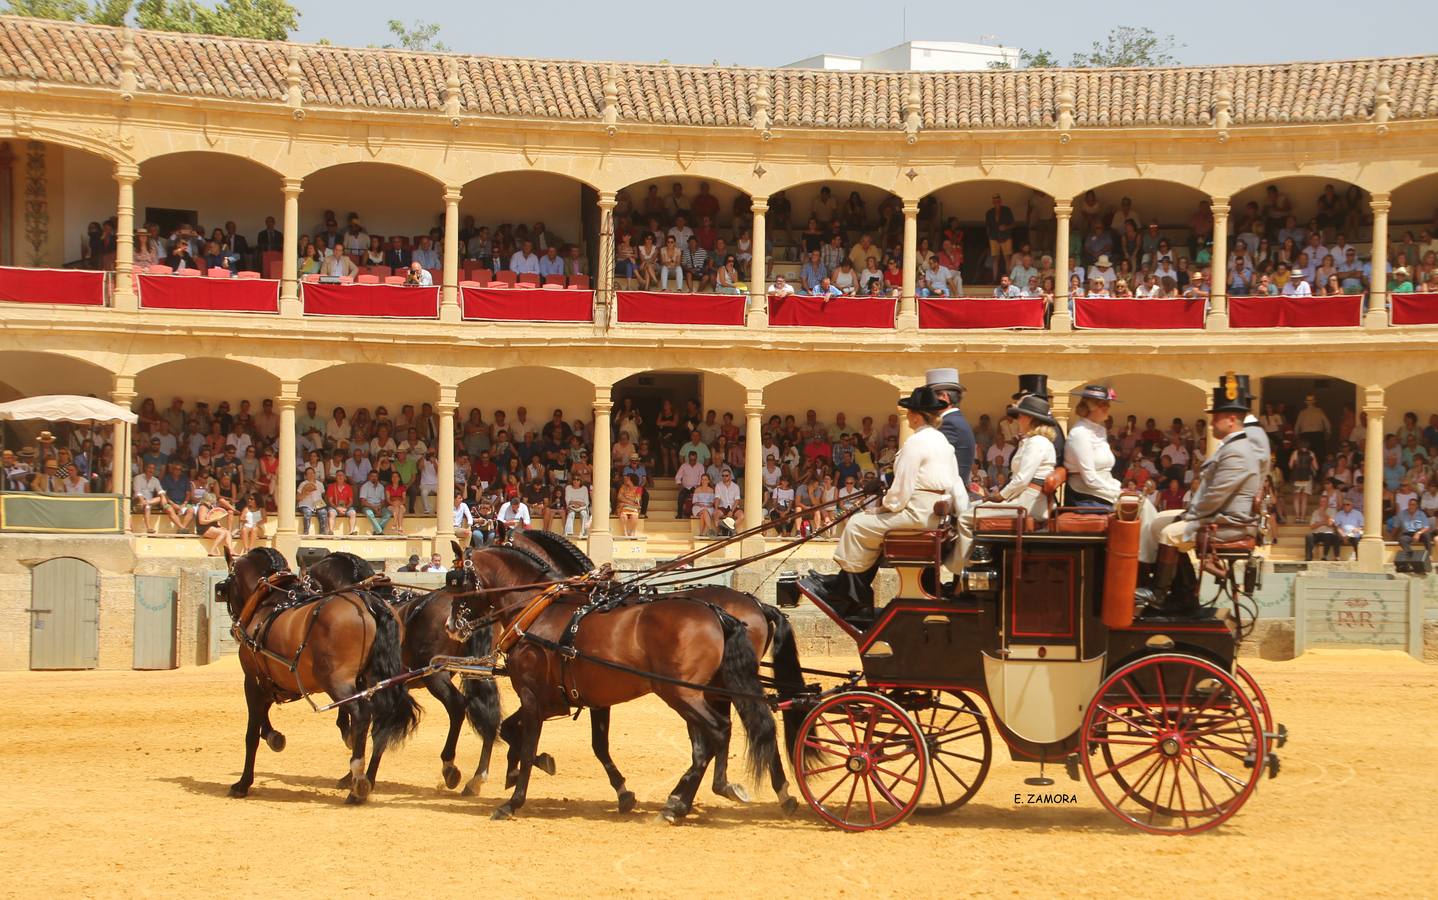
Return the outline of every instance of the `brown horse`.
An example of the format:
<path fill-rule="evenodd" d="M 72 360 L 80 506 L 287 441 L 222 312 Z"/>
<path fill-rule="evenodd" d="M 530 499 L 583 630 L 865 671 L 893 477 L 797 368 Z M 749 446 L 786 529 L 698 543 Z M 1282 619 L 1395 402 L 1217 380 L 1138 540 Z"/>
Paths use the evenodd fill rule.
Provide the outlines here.
<path fill-rule="evenodd" d="M 288 573 L 284 558 L 272 548 L 256 548 L 237 560 L 229 557 L 230 575 L 216 586 L 216 598 L 224 601 L 237 627 L 248 712 L 245 765 L 241 778 L 229 789 L 232 797 L 246 797 L 253 783 L 256 751 L 262 736 L 273 750 L 282 750 L 285 738 L 270 725 L 268 712 L 272 705 L 323 692 L 336 701 L 351 696 L 401 673 L 401 625 L 387 605 L 375 595 L 355 590 L 320 596 L 308 592 L 298 577 Z M 385 748 L 406 738 L 417 724 L 419 709 L 404 685 L 395 685 L 353 702 L 348 804 L 362 803 L 369 794 Z M 367 732 L 374 743 L 368 770 L 363 767 Z"/>
<path fill-rule="evenodd" d="M 795 638 L 786 616 L 777 608 L 760 602 L 753 595 L 721 586 L 705 586 L 692 589 L 687 596 L 717 606 L 744 623 L 760 656 L 769 647 L 774 667 L 775 684 L 782 695 L 795 696 L 805 688 Z M 553 570 L 550 577 L 570 577 L 588 574 L 596 568 L 594 562 L 567 538 L 549 531 L 528 529 L 509 533 L 506 545 L 539 558 Z M 610 708 L 590 706 L 591 746 L 617 794 L 621 812 L 633 809 L 635 797 L 625 786 L 625 779 L 613 761 L 609 748 Z M 713 793 L 739 803 L 749 801 L 742 784 L 728 780 L 728 753 L 732 730 L 729 701 L 719 697 L 709 699 L 722 724 L 723 740 L 714 757 Z M 500 732 L 509 745 L 506 787 L 512 787 L 518 775 L 519 743 L 517 732 L 519 718 L 516 712 L 501 725 Z M 471 579 L 474 572 L 486 571 L 494 584 L 503 587 L 509 568 L 501 564 L 487 565 L 475 555 L 485 548 L 471 548 L 468 556 Z M 791 749 L 804 715 L 801 709 L 791 707 L 783 712 L 787 745 Z M 540 754 L 537 764 L 550 775 L 554 774 L 554 761 L 548 754 Z M 458 570 L 465 557 L 458 543 L 452 543 Z"/>
<path fill-rule="evenodd" d="M 581 591 L 558 599 L 526 626 L 526 632 L 539 640 L 521 640 L 508 649 L 505 667 L 521 703 L 513 741 L 519 748 L 519 771 L 511 798 L 494 812 L 495 819 L 511 818 L 524 804 L 544 720 L 567 714 L 576 706 L 605 709 L 654 692 L 687 722 L 693 757 L 659 816 L 675 824 L 688 814 L 704 772 L 725 741 L 723 722 L 714 701 L 729 700 L 738 711 L 748 738 L 748 764 L 757 778 L 766 772 L 787 813 L 795 807 L 780 760 L 773 718 L 762 698 L 757 663 L 768 629 L 756 644 L 746 624 L 718 608 L 680 591 L 586 616 L 572 644 L 579 655 L 572 659 L 551 646 L 567 628 L 576 605 L 589 597 Z M 539 583 L 553 578 L 554 571 L 527 552 L 496 546 L 469 554 L 479 592 L 455 597 L 449 628 L 458 639 L 490 617 L 508 629 L 515 622 L 524 603 L 541 593 L 542 587 L 495 592 L 490 588 Z M 621 775 L 615 788 L 625 794 Z"/>
<path fill-rule="evenodd" d="M 427 689 L 444 707 L 449 717 L 449 730 L 441 752 L 441 778 L 445 788 L 454 789 L 462 777 L 455 761 L 459 736 L 466 719 L 483 741 L 478 765 L 462 791 L 463 796 L 478 796 L 487 777 L 493 746 L 499 730 L 501 710 L 497 685 L 493 680 L 465 679 L 457 689 L 450 673 L 436 672 L 422 679 Z M 424 667 L 436 656 L 485 656 L 491 651 L 492 629 L 476 629 L 467 642 L 456 641 L 449 636 L 445 626 L 451 612 L 452 593 L 448 589 L 424 593 L 405 599 L 396 595 L 392 587 L 376 587 L 376 592 L 395 603 L 394 609 L 404 626 L 402 655 L 405 668 L 412 670 Z M 365 582 L 376 574 L 372 566 L 354 553 L 332 552 L 307 569 L 305 574 L 323 590 L 342 590 Z M 552 757 L 541 753 L 535 765 L 552 775 L 555 769 Z M 348 731 L 341 709 L 341 732 Z"/>

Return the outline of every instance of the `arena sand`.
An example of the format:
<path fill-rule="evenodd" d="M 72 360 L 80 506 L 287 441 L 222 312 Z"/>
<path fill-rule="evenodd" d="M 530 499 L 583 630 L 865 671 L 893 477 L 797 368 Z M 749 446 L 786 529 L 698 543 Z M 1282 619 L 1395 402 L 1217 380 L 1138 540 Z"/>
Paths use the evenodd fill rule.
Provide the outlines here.
<path fill-rule="evenodd" d="M 345 755 L 332 720 L 295 703 L 272 716 L 289 741 L 281 755 L 262 747 L 255 790 L 245 801 L 225 797 L 242 761 L 243 706 L 237 661 L 170 672 L 3 673 L 3 740 L 0 745 L 0 893 L 6 896 L 687 896 L 1163 896 L 1432 896 L 1438 889 L 1438 783 L 1432 756 L 1438 741 L 1438 669 L 1395 654 L 1360 652 L 1312 653 L 1296 662 L 1250 664 L 1294 738 L 1283 752 L 1282 777 L 1264 782 L 1239 815 L 1214 832 L 1191 838 L 1150 837 L 1123 826 L 1059 769 L 1056 788 L 1078 794 L 1075 806 L 1014 805 L 1032 768 L 997 760 L 982 791 L 965 809 L 941 819 L 916 819 L 886 832 L 852 836 L 830 829 L 807 813 L 785 821 L 767 791 L 745 808 L 702 792 L 696 814 L 682 828 L 653 824 L 655 812 L 687 762 L 689 749 L 680 720 L 653 699 L 614 710 L 614 756 L 641 800 L 639 811 L 623 817 L 589 748 L 587 721 L 548 723 L 542 743 L 560 762 L 555 778 L 538 774 L 519 821 L 491 822 L 498 784 L 477 800 L 437 790 L 443 711 L 423 692 L 427 718 L 410 744 L 386 757 L 375 793 L 364 807 L 345 807 L 334 780 L 345 771 Z M 466 729 L 458 761 L 467 773 L 477 761 L 478 740 Z M 833 668 L 851 660 L 808 660 Z"/>

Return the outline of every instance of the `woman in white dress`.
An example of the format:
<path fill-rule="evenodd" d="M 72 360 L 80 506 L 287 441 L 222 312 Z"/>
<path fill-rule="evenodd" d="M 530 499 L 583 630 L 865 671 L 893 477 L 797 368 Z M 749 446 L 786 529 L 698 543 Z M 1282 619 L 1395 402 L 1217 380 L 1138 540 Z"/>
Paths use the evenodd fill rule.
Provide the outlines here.
<path fill-rule="evenodd" d="M 1080 398 L 1075 408 L 1076 421 L 1069 430 L 1066 441 L 1064 463 L 1068 472 L 1065 506 L 1090 507 L 1112 511 L 1122 486 L 1112 472 L 1117 460 L 1109 443 L 1105 422 L 1109 417 L 1110 404 L 1118 400 L 1111 389 L 1100 385 L 1088 385 L 1072 393 Z"/>
<path fill-rule="evenodd" d="M 958 521 L 958 538 L 954 551 L 954 558 L 945 562 L 951 570 L 958 571 L 967 558 L 974 534 L 974 520 L 978 518 L 1012 518 L 1021 513 L 1043 523 L 1048 517 L 1047 501 L 1042 492 L 1044 484 L 1055 468 L 1056 454 L 1054 443 L 1057 433 L 1057 422 L 1052 416 L 1047 401 L 1035 395 L 1027 395 L 1020 398 L 1007 412 L 1014 416 L 1021 439 L 1010 461 L 1010 480 L 972 508 L 972 515 L 961 516 Z"/>

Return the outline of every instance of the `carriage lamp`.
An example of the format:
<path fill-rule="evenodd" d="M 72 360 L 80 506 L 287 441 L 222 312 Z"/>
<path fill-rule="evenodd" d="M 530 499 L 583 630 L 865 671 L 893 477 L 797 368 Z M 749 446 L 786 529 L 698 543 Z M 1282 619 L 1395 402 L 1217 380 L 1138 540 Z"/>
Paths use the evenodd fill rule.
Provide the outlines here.
<path fill-rule="evenodd" d="M 798 588 L 799 574 L 795 571 L 787 571 L 780 574 L 776 581 L 776 602 L 779 607 L 789 609 L 796 608 L 799 604 L 799 592 Z"/>
<path fill-rule="evenodd" d="M 969 568 L 963 572 L 963 586 L 965 591 L 972 593 L 990 593 L 996 589 L 996 573 L 990 570 Z"/>

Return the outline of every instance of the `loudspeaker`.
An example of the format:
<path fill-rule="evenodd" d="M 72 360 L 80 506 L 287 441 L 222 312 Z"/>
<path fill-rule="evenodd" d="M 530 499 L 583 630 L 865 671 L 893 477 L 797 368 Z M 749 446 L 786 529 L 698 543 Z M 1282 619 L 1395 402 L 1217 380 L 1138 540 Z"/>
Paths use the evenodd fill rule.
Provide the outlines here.
<path fill-rule="evenodd" d="M 326 556 L 331 552 L 327 549 L 322 547 L 299 547 L 296 552 L 296 563 L 303 572 Z"/>
<path fill-rule="evenodd" d="M 1407 551 L 1399 551 L 1395 559 L 1395 568 L 1397 572 L 1416 575 L 1426 575 L 1432 573 L 1432 565 L 1430 553 L 1426 548 L 1420 548 Z"/>

